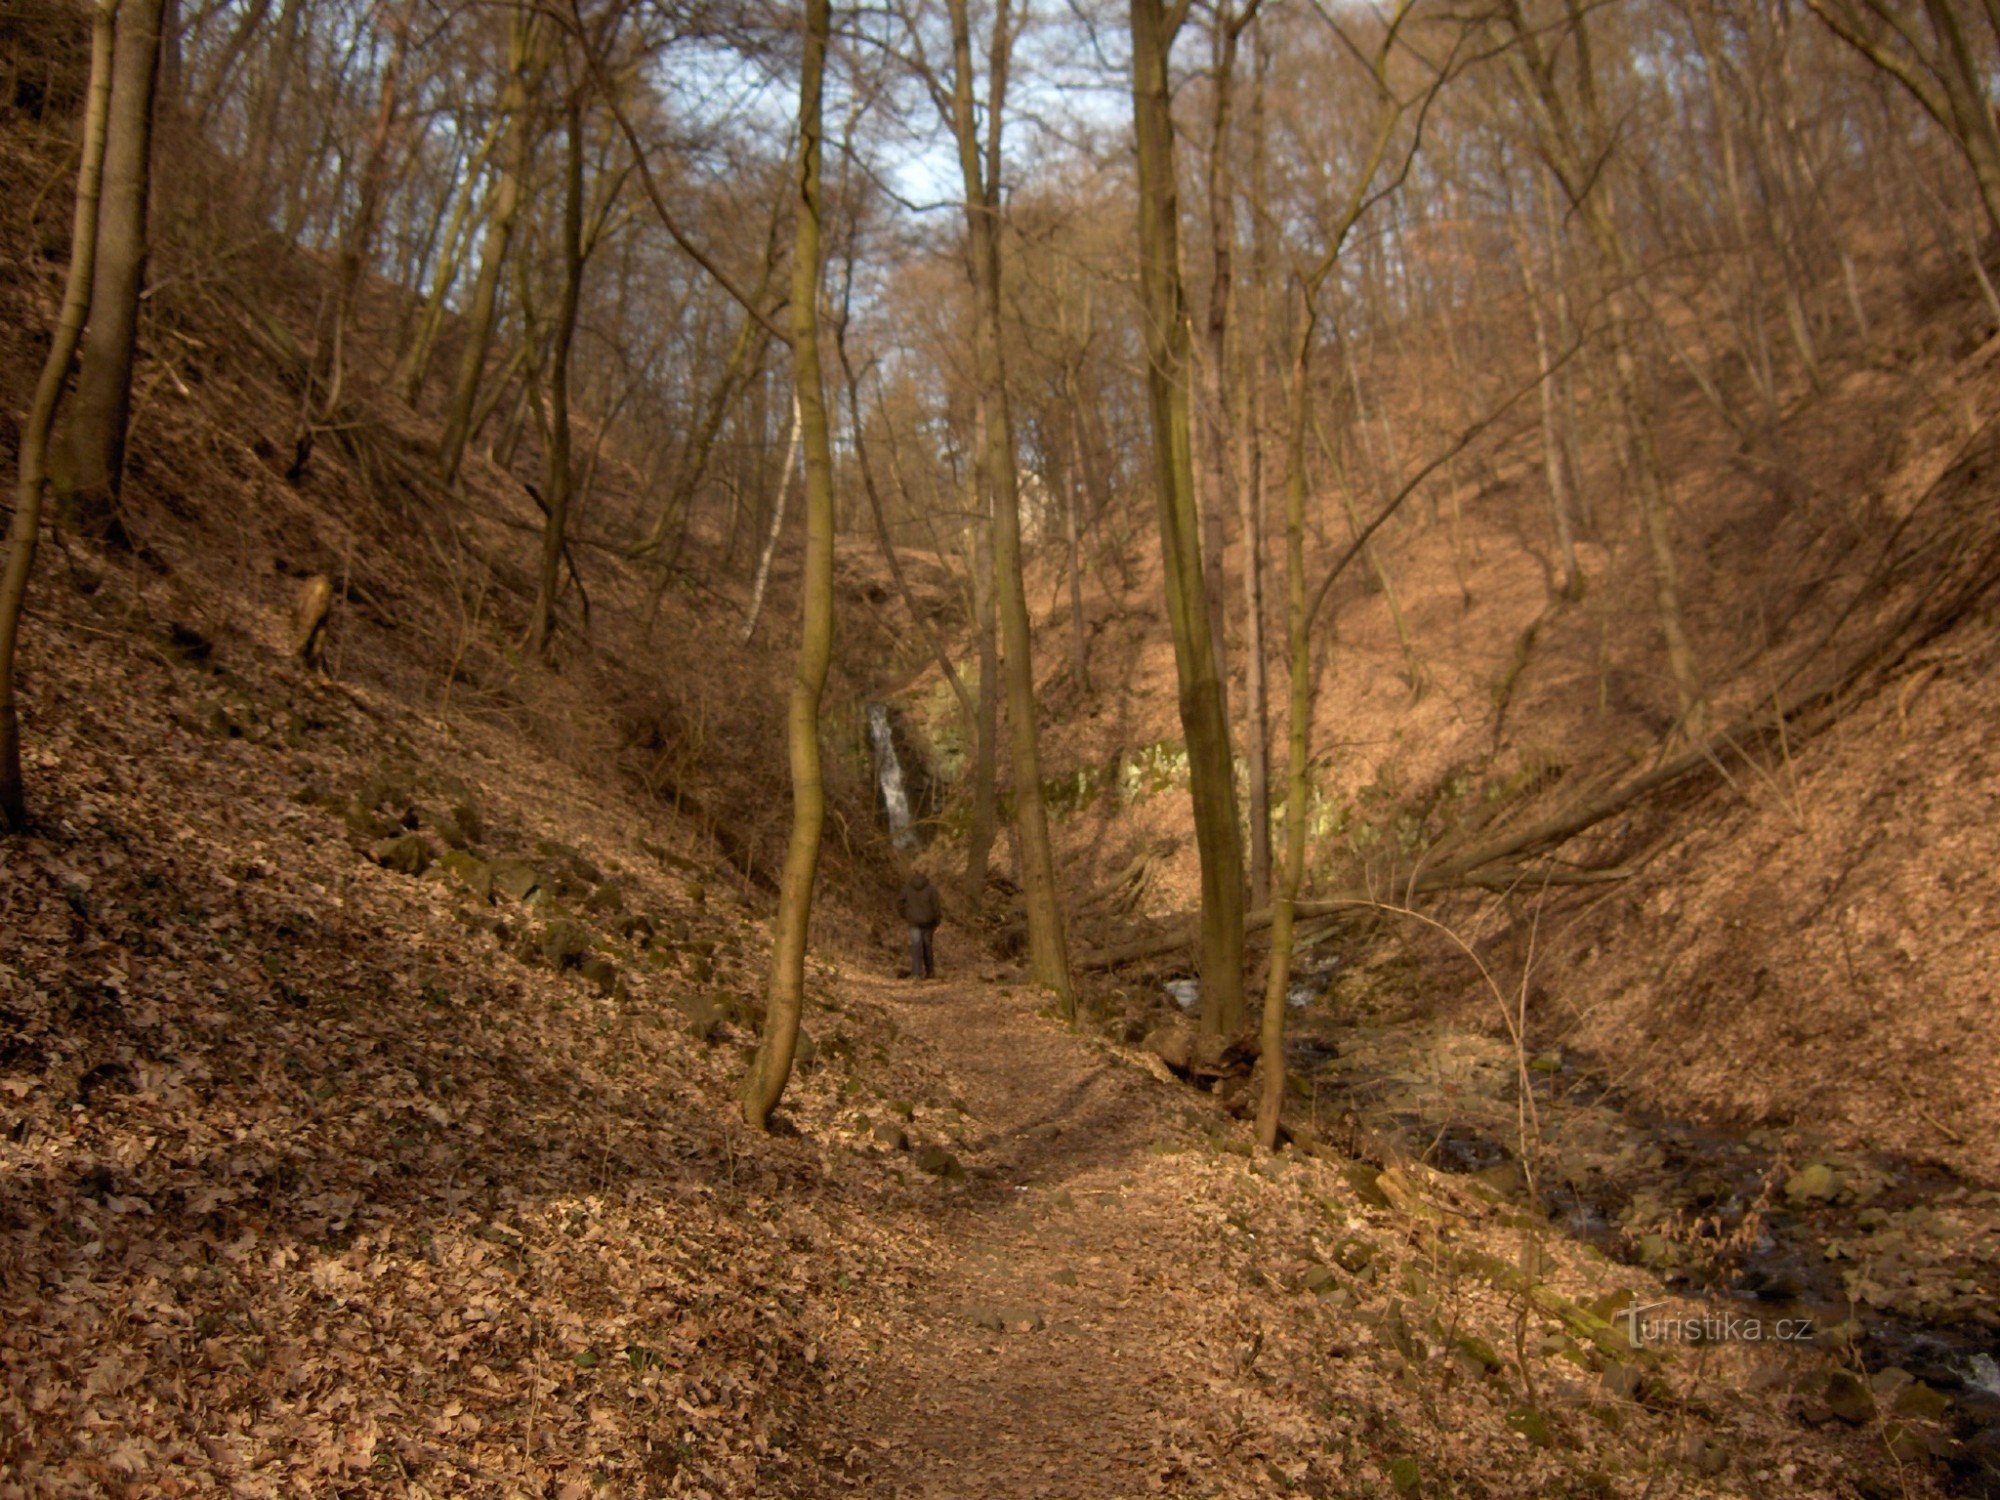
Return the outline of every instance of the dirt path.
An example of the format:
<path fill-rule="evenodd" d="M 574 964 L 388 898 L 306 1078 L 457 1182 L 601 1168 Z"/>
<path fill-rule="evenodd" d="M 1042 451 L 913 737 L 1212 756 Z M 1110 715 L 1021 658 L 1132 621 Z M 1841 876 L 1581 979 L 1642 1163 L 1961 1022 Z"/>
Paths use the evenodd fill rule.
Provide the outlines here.
<path fill-rule="evenodd" d="M 1187 1316 L 1192 1302 L 1226 1292 L 1202 1247 L 1214 1241 L 1210 1219 L 1149 1147 L 1188 1134 L 1180 1102 L 1146 1075 L 1036 1015 L 1031 992 L 969 983 L 872 988 L 898 1022 L 931 1044 L 959 1088 L 976 1132 L 966 1136 L 970 1184 L 939 1201 L 937 1239 L 946 1255 L 881 1337 L 868 1397 L 852 1415 L 866 1494 L 883 1497 L 1111 1497 L 1159 1493 L 1199 1468 L 1214 1485 L 1218 1457 L 1199 1435 L 1198 1402 L 1234 1361 Z"/>

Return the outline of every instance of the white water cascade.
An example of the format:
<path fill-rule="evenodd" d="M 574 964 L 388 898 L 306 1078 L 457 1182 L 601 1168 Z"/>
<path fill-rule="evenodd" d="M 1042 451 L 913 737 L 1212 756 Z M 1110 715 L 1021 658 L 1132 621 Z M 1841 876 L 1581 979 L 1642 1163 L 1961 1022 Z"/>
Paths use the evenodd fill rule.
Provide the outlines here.
<path fill-rule="evenodd" d="M 917 844 L 906 786 L 896 749 L 887 704 L 872 703 L 867 706 L 868 732 L 874 758 L 877 783 L 881 794 L 894 844 L 899 848 L 912 848 Z"/>

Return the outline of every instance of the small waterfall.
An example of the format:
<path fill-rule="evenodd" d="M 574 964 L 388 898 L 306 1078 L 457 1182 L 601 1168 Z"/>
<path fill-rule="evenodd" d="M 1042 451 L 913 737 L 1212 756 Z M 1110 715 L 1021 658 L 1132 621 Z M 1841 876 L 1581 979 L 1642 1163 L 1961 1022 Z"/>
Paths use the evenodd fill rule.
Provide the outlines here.
<path fill-rule="evenodd" d="M 873 752 L 877 781 L 894 844 L 901 849 L 915 847 L 917 840 L 912 823 L 910 804 L 895 743 L 887 704 L 872 703 L 867 706 L 868 734 Z"/>

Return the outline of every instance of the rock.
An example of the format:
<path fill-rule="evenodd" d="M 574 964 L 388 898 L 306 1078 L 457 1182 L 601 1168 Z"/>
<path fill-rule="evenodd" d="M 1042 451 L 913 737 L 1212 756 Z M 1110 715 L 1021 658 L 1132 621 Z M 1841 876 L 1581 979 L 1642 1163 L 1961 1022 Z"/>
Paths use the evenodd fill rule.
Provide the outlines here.
<path fill-rule="evenodd" d="M 1475 1179 L 1502 1199 L 1512 1199 L 1521 1195 L 1525 1188 L 1525 1182 L 1520 1166 L 1512 1161 L 1506 1161 L 1481 1169 L 1474 1174 Z"/>
<path fill-rule="evenodd" d="M 520 859 L 504 859 L 493 863 L 491 867 L 494 891 L 513 901 L 524 902 L 539 889 L 542 883 L 542 874 L 532 865 Z"/>
<path fill-rule="evenodd" d="M 1194 1050 L 1194 1036 L 1190 1028 L 1180 1022 L 1170 1021 L 1158 1026 L 1148 1033 L 1141 1045 L 1142 1050 L 1157 1056 L 1167 1067 L 1177 1073 L 1187 1073 L 1192 1065 Z"/>
<path fill-rule="evenodd" d="M 1544 1074 L 1555 1074 L 1562 1070 L 1562 1059 L 1560 1053 L 1551 1051 L 1538 1054 L 1530 1060 L 1528 1066 L 1531 1071 Z"/>
<path fill-rule="evenodd" d="M 962 1179 L 966 1175 L 963 1166 L 953 1154 L 942 1146 L 932 1143 L 919 1148 L 913 1158 L 916 1165 L 926 1173 L 944 1179 Z"/>
<path fill-rule="evenodd" d="M 1380 1173 L 1376 1180 L 1376 1188 L 1393 1210 L 1419 1222 L 1437 1224 L 1443 1221 L 1444 1213 L 1423 1197 L 1400 1169 L 1392 1168 Z"/>
<path fill-rule="evenodd" d="M 371 857 L 378 865 L 411 876 L 421 876 L 430 865 L 433 856 L 430 843 L 419 834 L 405 834 L 377 842 L 371 849 Z"/>
<path fill-rule="evenodd" d="M 711 1044 L 720 1039 L 725 1025 L 724 1017 L 719 1007 L 707 997 L 698 995 L 684 998 L 677 1003 L 687 1018 L 687 1032 L 697 1040 Z"/>
<path fill-rule="evenodd" d="M 691 902 L 697 905 L 705 904 L 707 897 L 705 887 L 701 881 L 695 880 L 689 882 L 686 888 L 686 895 Z"/>
<path fill-rule="evenodd" d="M 1783 1185 L 1786 1197 L 1795 1204 L 1830 1202 L 1839 1191 L 1839 1182 L 1832 1166 L 1822 1162 L 1814 1162 L 1790 1176 Z"/>
<path fill-rule="evenodd" d="M 589 951 L 589 934 L 579 923 L 567 920 L 556 920 L 546 925 L 540 933 L 537 944 L 540 957 L 549 967 L 560 970 L 579 966 Z"/>
<path fill-rule="evenodd" d="M 1388 1475 L 1395 1494 L 1405 1500 L 1409 1500 L 1421 1493 L 1421 1475 L 1419 1465 L 1414 1458 L 1403 1456 L 1392 1460 L 1388 1467 Z"/>
<path fill-rule="evenodd" d="M 1726 1449 L 1696 1432 L 1689 1432 L 1681 1439 L 1678 1455 L 1680 1462 L 1697 1473 L 1712 1477 L 1720 1474 L 1728 1467 L 1729 1457 Z"/>
<path fill-rule="evenodd" d="M 1626 1364 L 1608 1361 L 1599 1378 L 1599 1388 L 1603 1395 L 1612 1400 L 1630 1402 L 1638 1401 L 1642 1392 L 1643 1380 L 1639 1371 Z"/>
<path fill-rule="evenodd" d="M 1683 1258 L 1682 1247 L 1676 1242 L 1662 1234 L 1652 1233 L 1641 1237 L 1635 1248 L 1637 1258 L 1642 1265 L 1657 1271 L 1670 1270 L 1680 1265 Z"/>
<path fill-rule="evenodd" d="M 1503 1370 L 1503 1362 L 1489 1341 L 1467 1334 L 1462 1334 L 1455 1341 L 1455 1350 L 1477 1368 L 1477 1373 L 1483 1376 L 1495 1374 Z"/>
<path fill-rule="evenodd" d="M 1349 1162 L 1342 1170 L 1343 1176 L 1362 1203 L 1368 1206 L 1386 1209 L 1390 1207 L 1390 1201 L 1379 1185 L 1380 1171 L 1363 1162 Z"/>
<path fill-rule="evenodd" d="M 614 931 L 622 938 L 642 945 L 653 937 L 655 930 L 652 920 L 643 913 L 631 913 L 620 918 L 614 926 Z"/>
<path fill-rule="evenodd" d="M 889 1102 L 887 1106 L 891 1113 L 906 1121 L 914 1120 L 914 1106 L 911 1101 L 904 1099 L 898 1099 Z"/>
<path fill-rule="evenodd" d="M 596 987 L 602 995 L 610 995 L 617 989 L 619 974 L 617 964 L 603 955 L 591 954 L 583 958 L 579 970 L 582 978 Z"/>
<path fill-rule="evenodd" d="M 871 1133 L 873 1140 L 886 1148 L 897 1151 L 908 1151 L 910 1144 L 907 1133 L 901 1126 L 889 1121 L 876 1123 Z"/>
<path fill-rule="evenodd" d="M 996 1332 L 1031 1332 L 1041 1330 L 1045 1325 L 1041 1314 L 1029 1308 L 981 1305 L 967 1309 L 967 1315 L 976 1326 Z"/>
<path fill-rule="evenodd" d="M 1079 1278 L 1077 1272 L 1072 1269 L 1065 1268 L 1053 1272 L 1050 1277 L 1052 1283 L 1066 1287 L 1074 1287 L 1078 1284 Z"/>
<path fill-rule="evenodd" d="M 1543 1415 L 1533 1407 L 1522 1406 L 1512 1409 L 1506 1414 L 1505 1423 L 1509 1429 L 1523 1436 L 1536 1446 L 1546 1448 L 1552 1446 L 1553 1438 Z"/>
<path fill-rule="evenodd" d="M 601 868 L 573 846 L 552 840 L 537 839 L 535 849 L 550 865 L 575 882 L 586 887 L 594 887 L 604 882 L 605 876 Z"/>
<path fill-rule="evenodd" d="M 1861 1425 L 1872 1419 L 1876 1409 L 1874 1394 L 1867 1381 L 1854 1371 L 1846 1369 L 1834 1369 L 1827 1378 L 1823 1399 L 1835 1417 L 1852 1425 Z"/>
<path fill-rule="evenodd" d="M 1301 1284 L 1304 1289 L 1317 1295 L 1330 1291 L 1338 1285 L 1337 1278 L 1333 1270 L 1325 1264 L 1315 1262 L 1306 1268 L 1301 1278 Z"/>
<path fill-rule="evenodd" d="M 800 1067 L 811 1067 L 819 1060 L 819 1047 L 809 1031 L 801 1026 L 797 1036 L 794 1052 L 794 1064 Z"/>
<path fill-rule="evenodd" d="M 584 911 L 594 914 L 603 915 L 622 912 L 625 903 L 622 891 L 615 881 L 607 880 L 597 886 L 584 903 Z"/>
<path fill-rule="evenodd" d="M 494 885 L 491 867 L 484 861 L 462 850 L 454 849 L 444 854 L 438 862 L 439 869 L 466 889 L 482 904 L 491 901 Z"/>
<path fill-rule="evenodd" d="M 1375 1252 L 1373 1246 L 1364 1241 L 1351 1237 L 1341 1241 L 1334 1251 L 1335 1262 L 1344 1270 L 1351 1274 L 1358 1275 L 1367 1270 L 1374 1260 Z"/>
<path fill-rule="evenodd" d="M 1912 1381 L 1894 1396 L 1892 1410 L 1896 1416 L 1926 1421 L 1943 1421 L 1950 1409 L 1950 1400 L 1942 1393 L 1921 1381 Z"/>

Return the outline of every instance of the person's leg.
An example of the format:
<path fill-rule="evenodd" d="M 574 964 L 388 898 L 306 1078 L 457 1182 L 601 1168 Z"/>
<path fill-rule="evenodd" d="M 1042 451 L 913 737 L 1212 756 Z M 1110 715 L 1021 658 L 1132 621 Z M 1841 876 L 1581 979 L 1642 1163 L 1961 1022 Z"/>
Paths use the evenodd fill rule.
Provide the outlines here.
<path fill-rule="evenodd" d="M 925 945 L 923 929 L 913 925 L 909 929 L 910 976 L 913 980 L 924 978 Z"/>
<path fill-rule="evenodd" d="M 935 977 L 934 938 L 935 928 L 927 926 L 922 929 L 922 942 L 924 962 L 924 973 L 926 978 Z"/>

